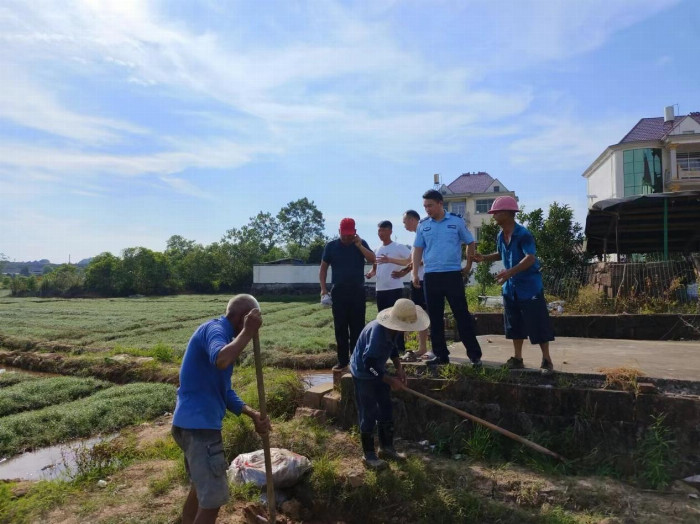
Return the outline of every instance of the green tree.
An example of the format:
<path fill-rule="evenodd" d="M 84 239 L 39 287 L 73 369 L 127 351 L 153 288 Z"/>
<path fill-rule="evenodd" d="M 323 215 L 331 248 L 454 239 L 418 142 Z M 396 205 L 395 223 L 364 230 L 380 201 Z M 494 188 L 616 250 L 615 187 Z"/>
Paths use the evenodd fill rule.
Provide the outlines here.
<path fill-rule="evenodd" d="M 3 253 L 0 253 L 0 275 L 2 275 L 4 268 L 5 265 L 8 260 L 7 256 Z"/>
<path fill-rule="evenodd" d="M 166 256 L 162 253 L 142 247 L 123 249 L 123 266 L 126 279 L 122 291 L 127 290 L 127 294 L 136 293 L 145 295 L 162 294 L 167 293 L 170 289 L 171 270 Z"/>
<path fill-rule="evenodd" d="M 121 268 L 121 260 L 107 251 L 93 258 L 85 269 L 85 287 L 87 291 L 98 293 L 105 296 L 113 296 L 119 294 L 119 283 Z"/>
<path fill-rule="evenodd" d="M 583 239 L 582 226 L 573 220 L 573 210 L 568 206 L 554 202 L 550 205 L 546 219 L 541 208 L 528 213 L 520 212 L 517 218 L 534 236 L 537 249 L 537 255 L 542 265 L 542 272 L 545 290 L 556 295 L 577 290 L 579 286 L 583 267 L 587 264 L 588 258 L 583 250 Z"/>
<path fill-rule="evenodd" d="M 500 228 L 492 218 L 490 220 L 482 223 L 480 231 L 480 236 L 477 251 L 482 254 L 490 254 L 496 252 L 496 239 Z M 485 295 L 488 287 L 494 285 L 496 282 L 495 276 L 491 273 L 493 262 L 482 262 L 476 265 L 475 278 L 480 287 L 479 294 Z"/>
<path fill-rule="evenodd" d="M 280 210 L 277 215 L 282 241 L 289 245 L 292 244 L 302 247 L 307 247 L 316 240 L 324 237 L 323 233 L 325 228 L 325 220 L 322 213 L 318 209 L 313 202 L 304 197 L 295 201 L 290 202 Z"/>
<path fill-rule="evenodd" d="M 43 277 L 39 286 L 40 296 L 58 296 L 73 297 L 82 294 L 84 290 L 84 274 L 76 266 L 69 264 L 62 264 L 53 271 Z"/>
<path fill-rule="evenodd" d="M 207 248 L 198 245 L 187 253 L 178 266 L 178 270 L 184 286 L 188 291 L 199 292 L 213 292 L 218 291 L 219 285 L 218 279 L 221 267 L 215 250 L 211 247 Z"/>

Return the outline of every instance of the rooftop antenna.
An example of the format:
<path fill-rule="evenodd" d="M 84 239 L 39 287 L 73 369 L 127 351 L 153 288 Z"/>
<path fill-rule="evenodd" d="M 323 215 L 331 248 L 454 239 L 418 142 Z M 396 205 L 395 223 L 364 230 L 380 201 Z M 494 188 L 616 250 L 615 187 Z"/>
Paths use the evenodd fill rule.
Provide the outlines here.
<path fill-rule="evenodd" d="M 436 174 L 433 175 L 434 179 L 433 189 L 438 190 L 439 190 L 442 184 L 440 179 L 440 175 L 436 173 Z"/>

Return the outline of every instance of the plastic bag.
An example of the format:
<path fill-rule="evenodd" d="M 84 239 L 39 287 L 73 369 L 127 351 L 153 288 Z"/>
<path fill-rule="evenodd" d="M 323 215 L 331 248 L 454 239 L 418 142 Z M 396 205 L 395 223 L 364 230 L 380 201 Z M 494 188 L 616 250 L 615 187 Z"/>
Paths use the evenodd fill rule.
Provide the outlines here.
<path fill-rule="evenodd" d="M 322 306 L 327 307 L 331 307 L 332 305 L 332 300 L 331 295 L 327 293 L 327 294 L 322 295 L 320 302 Z"/>
<path fill-rule="evenodd" d="M 302 476 L 311 468 L 311 461 L 303 456 L 282 448 L 271 448 L 272 478 L 276 488 L 289 487 L 297 483 Z M 264 451 L 259 450 L 253 452 L 239 455 L 233 460 L 227 471 L 227 476 L 230 482 L 241 484 L 252 482 L 260 487 L 266 486 Z"/>

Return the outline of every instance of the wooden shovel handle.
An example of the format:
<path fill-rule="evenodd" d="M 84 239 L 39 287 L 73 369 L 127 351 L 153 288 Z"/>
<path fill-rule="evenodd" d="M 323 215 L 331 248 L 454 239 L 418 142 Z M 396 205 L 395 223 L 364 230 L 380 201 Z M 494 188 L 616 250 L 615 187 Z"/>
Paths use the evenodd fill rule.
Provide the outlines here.
<path fill-rule="evenodd" d="M 269 436 L 268 432 L 260 435 L 263 443 L 266 476 L 269 522 L 276 522 L 276 505 L 274 487 L 272 475 L 272 468 Z M 266 399 L 265 395 L 259 337 L 257 331 L 253 337 L 253 344 L 259 402 L 259 409 L 260 413 L 263 418 L 267 417 Z"/>
<path fill-rule="evenodd" d="M 539 452 L 549 455 L 565 463 L 566 459 L 542 446 L 509 431 L 485 420 L 461 410 L 404 386 L 403 390 L 408 392 L 420 398 L 449 410 L 461 416 L 502 434 Z"/>

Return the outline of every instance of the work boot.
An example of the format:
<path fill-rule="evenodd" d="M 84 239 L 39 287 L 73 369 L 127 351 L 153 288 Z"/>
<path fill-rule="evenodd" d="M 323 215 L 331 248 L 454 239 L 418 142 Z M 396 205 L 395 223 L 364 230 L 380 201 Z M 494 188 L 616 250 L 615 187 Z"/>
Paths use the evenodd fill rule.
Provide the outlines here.
<path fill-rule="evenodd" d="M 378 458 L 375 452 L 374 443 L 374 437 L 373 433 L 361 433 L 361 441 L 364 455 L 363 460 L 364 465 L 369 469 L 379 471 L 387 468 L 388 466 L 387 462 Z"/>
<path fill-rule="evenodd" d="M 378 425 L 379 443 L 379 451 L 378 456 L 382 459 L 401 461 L 405 460 L 407 456 L 403 453 L 400 453 L 396 451 L 393 444 L 394 436 L 394 432 L 393 423 L 384 423 Z"/>

